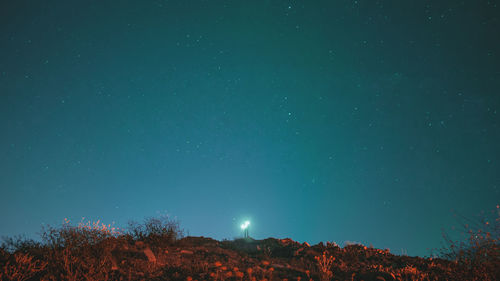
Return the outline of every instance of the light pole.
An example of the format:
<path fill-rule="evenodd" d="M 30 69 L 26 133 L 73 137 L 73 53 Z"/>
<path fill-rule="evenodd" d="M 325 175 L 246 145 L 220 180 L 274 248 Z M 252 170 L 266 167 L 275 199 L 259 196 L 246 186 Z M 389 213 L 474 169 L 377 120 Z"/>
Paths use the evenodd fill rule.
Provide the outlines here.
<path fill-rule="evenodd" d="M 244 232 L 244 238 L 249 238 L 249 231 L 248 231 L 250 223 L 249 221 L 245 221 L 241 226 L 241 228 Z"/>

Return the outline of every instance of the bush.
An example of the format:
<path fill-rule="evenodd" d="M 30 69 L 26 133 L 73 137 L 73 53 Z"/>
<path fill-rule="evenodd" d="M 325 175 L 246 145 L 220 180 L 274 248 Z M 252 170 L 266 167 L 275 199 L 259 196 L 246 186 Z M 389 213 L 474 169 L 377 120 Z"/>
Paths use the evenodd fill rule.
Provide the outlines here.
<path fill-rule="evenodd" d="M 150 217 L 145 219 L 143 223 L 140 224 L 134 221 L 128 221 L 128 230 L 126 234 L 130 239 L 138 241 L 142 241 L 154 244 L 164 245 L 168 245 L 172 244 L 176 241 L 184 236 L 184 231 L 180 229 L 178 221 L 172 220 L 167 216 L 161 216 L 157 218 Z"/>
<path fill-rule="evenodd" d="M 46 226 L 42 227 L 40 242 L 22 236 L 4 237 L 0 247 L 0 280 L 24 280 L 28 279 L 59 280 L 115 280 L 117 276 L 142 278 L 148 276 L 154 276 L 161 273 L 156 266 L 151 264 L 151 260 L 146 261 L 141 259 L 141 255 L 149 254 L 148 259 L 156 260 L 149 247 L 160 248 L 164 245 L 173 243 L 184 235 L 177 222 L 164 216 L 159 218 L 146 218 L 142 224 L 130 222 L 128 232 L 123 233 L 118 229 L 100 222 L 86 222 L 82 221 L 76 226 L 71 225 L 67 218 L 60 227 Z M 122 260 L 120 255 L 132 255 L 133 259 L 124 264 L 118 262 Z M 142 249 L 137 245 L 143 245 Z"/>
<path fill-rule="evenodd" d="M 41 271 L 44 270 L 48 263 L 45 261 L 38 260 L 34 258 L 28 254 L 20 252 L 16 252 L 18 253 L 13 254 L 4 266 L 2 271 L 0 275 L 0 279 L 11 280 L 15 280 L 19 281 L 31 279 Z"/>
<path fill-rule="evenodd" d="M 12 253 L 17 252 L 22 252 L 24 253 L 28 251 L 32 251 L 34 249 L 41 248 L 41 243 L 29 238 L 28 237 L 19 235 L 20 236 L 8 237 L 2 237 L 2 242 L 0 246 L 0 248 L 4 251 Z"/>
<path fill-rule="evenodd" d="M 91 246 L 95 245 L 104 240 L 114 236 L 109 233 L 94 229 L 87 229 L 78 227 L 74 227 L 69 225 L 64 225 L 60 228 L 52 227 L 50 226 L 44 227 L 41 237 L 44 244 L 49 247 L 54 249 L 67 248 L 74 249 L 83 247 L 87 246 Z"/>
<path fill-rule="evenodd" d="M 497 205 L 495 210 L 486 215 L 475 219 L 469 219 L 463 216 L 459 216 L 461 220 L 462 233 L 468 238 L 463 241 L 455 241 L 448 234 L 443 234 L 446 245 L 440 252 L 441 257 L 455 262 L 460 270 L 457 274 L 457 278 L 464 278 L 456 280 L 500 280 L 500 206 Z"/>

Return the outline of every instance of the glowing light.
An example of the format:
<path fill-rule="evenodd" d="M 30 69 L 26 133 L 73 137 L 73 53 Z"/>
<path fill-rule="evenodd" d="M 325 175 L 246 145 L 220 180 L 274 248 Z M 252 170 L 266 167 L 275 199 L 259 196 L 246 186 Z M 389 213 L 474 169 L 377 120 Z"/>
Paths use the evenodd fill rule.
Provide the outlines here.
<path fill-rule="evenodd" d="M 250 222 L 249 221 L 245 221 L 241 226 L 242 231 L 243 230 L 247 229 L 250 224 Z"/>

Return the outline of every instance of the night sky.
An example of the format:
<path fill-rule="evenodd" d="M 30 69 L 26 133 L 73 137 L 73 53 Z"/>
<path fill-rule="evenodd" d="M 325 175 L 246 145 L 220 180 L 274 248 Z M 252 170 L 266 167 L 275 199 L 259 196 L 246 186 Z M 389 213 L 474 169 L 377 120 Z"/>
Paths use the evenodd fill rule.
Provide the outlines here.
<path fill-rule="evenodd" d="M 297 0 L 237 1 L 165 0 L 143 1 L 70 1 L 66 0 L 28 1 L 0 1 L 0 235 L 26 234 L 35 237 L 42 224 L 59 225 L 66 217 L 76 224 L 82 217 L 122 226 L 128 221 L 163 215 L 177 218 L 190 235 L 232 239 L 242 235 L 239 225 L 246 219 L 251 220 L 250 235 L 256 238 L 289 237 L 300 242 L 355 241 L 401 254 L 403 248 L 411 255 L 429 255 L 429 249 L 441 246 L 441 229 L 449 230 L 455 223 L 453 211 L 469 217 L 493 209 L 500 201 L 500 2 L 493 0 L 418 1 L 346 0 L 316 1 Z"/>

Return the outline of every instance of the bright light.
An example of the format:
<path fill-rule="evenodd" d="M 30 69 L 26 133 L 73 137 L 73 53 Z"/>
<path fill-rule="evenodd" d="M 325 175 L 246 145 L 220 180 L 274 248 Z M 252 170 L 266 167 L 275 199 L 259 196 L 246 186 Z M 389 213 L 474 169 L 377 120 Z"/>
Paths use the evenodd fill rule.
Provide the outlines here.
<path fill-rule="evenodd" d="M 245 221 L 241 226 L 241 229 L 244 230 L 250 225 L 250 222 L 249 221 Z"/>

